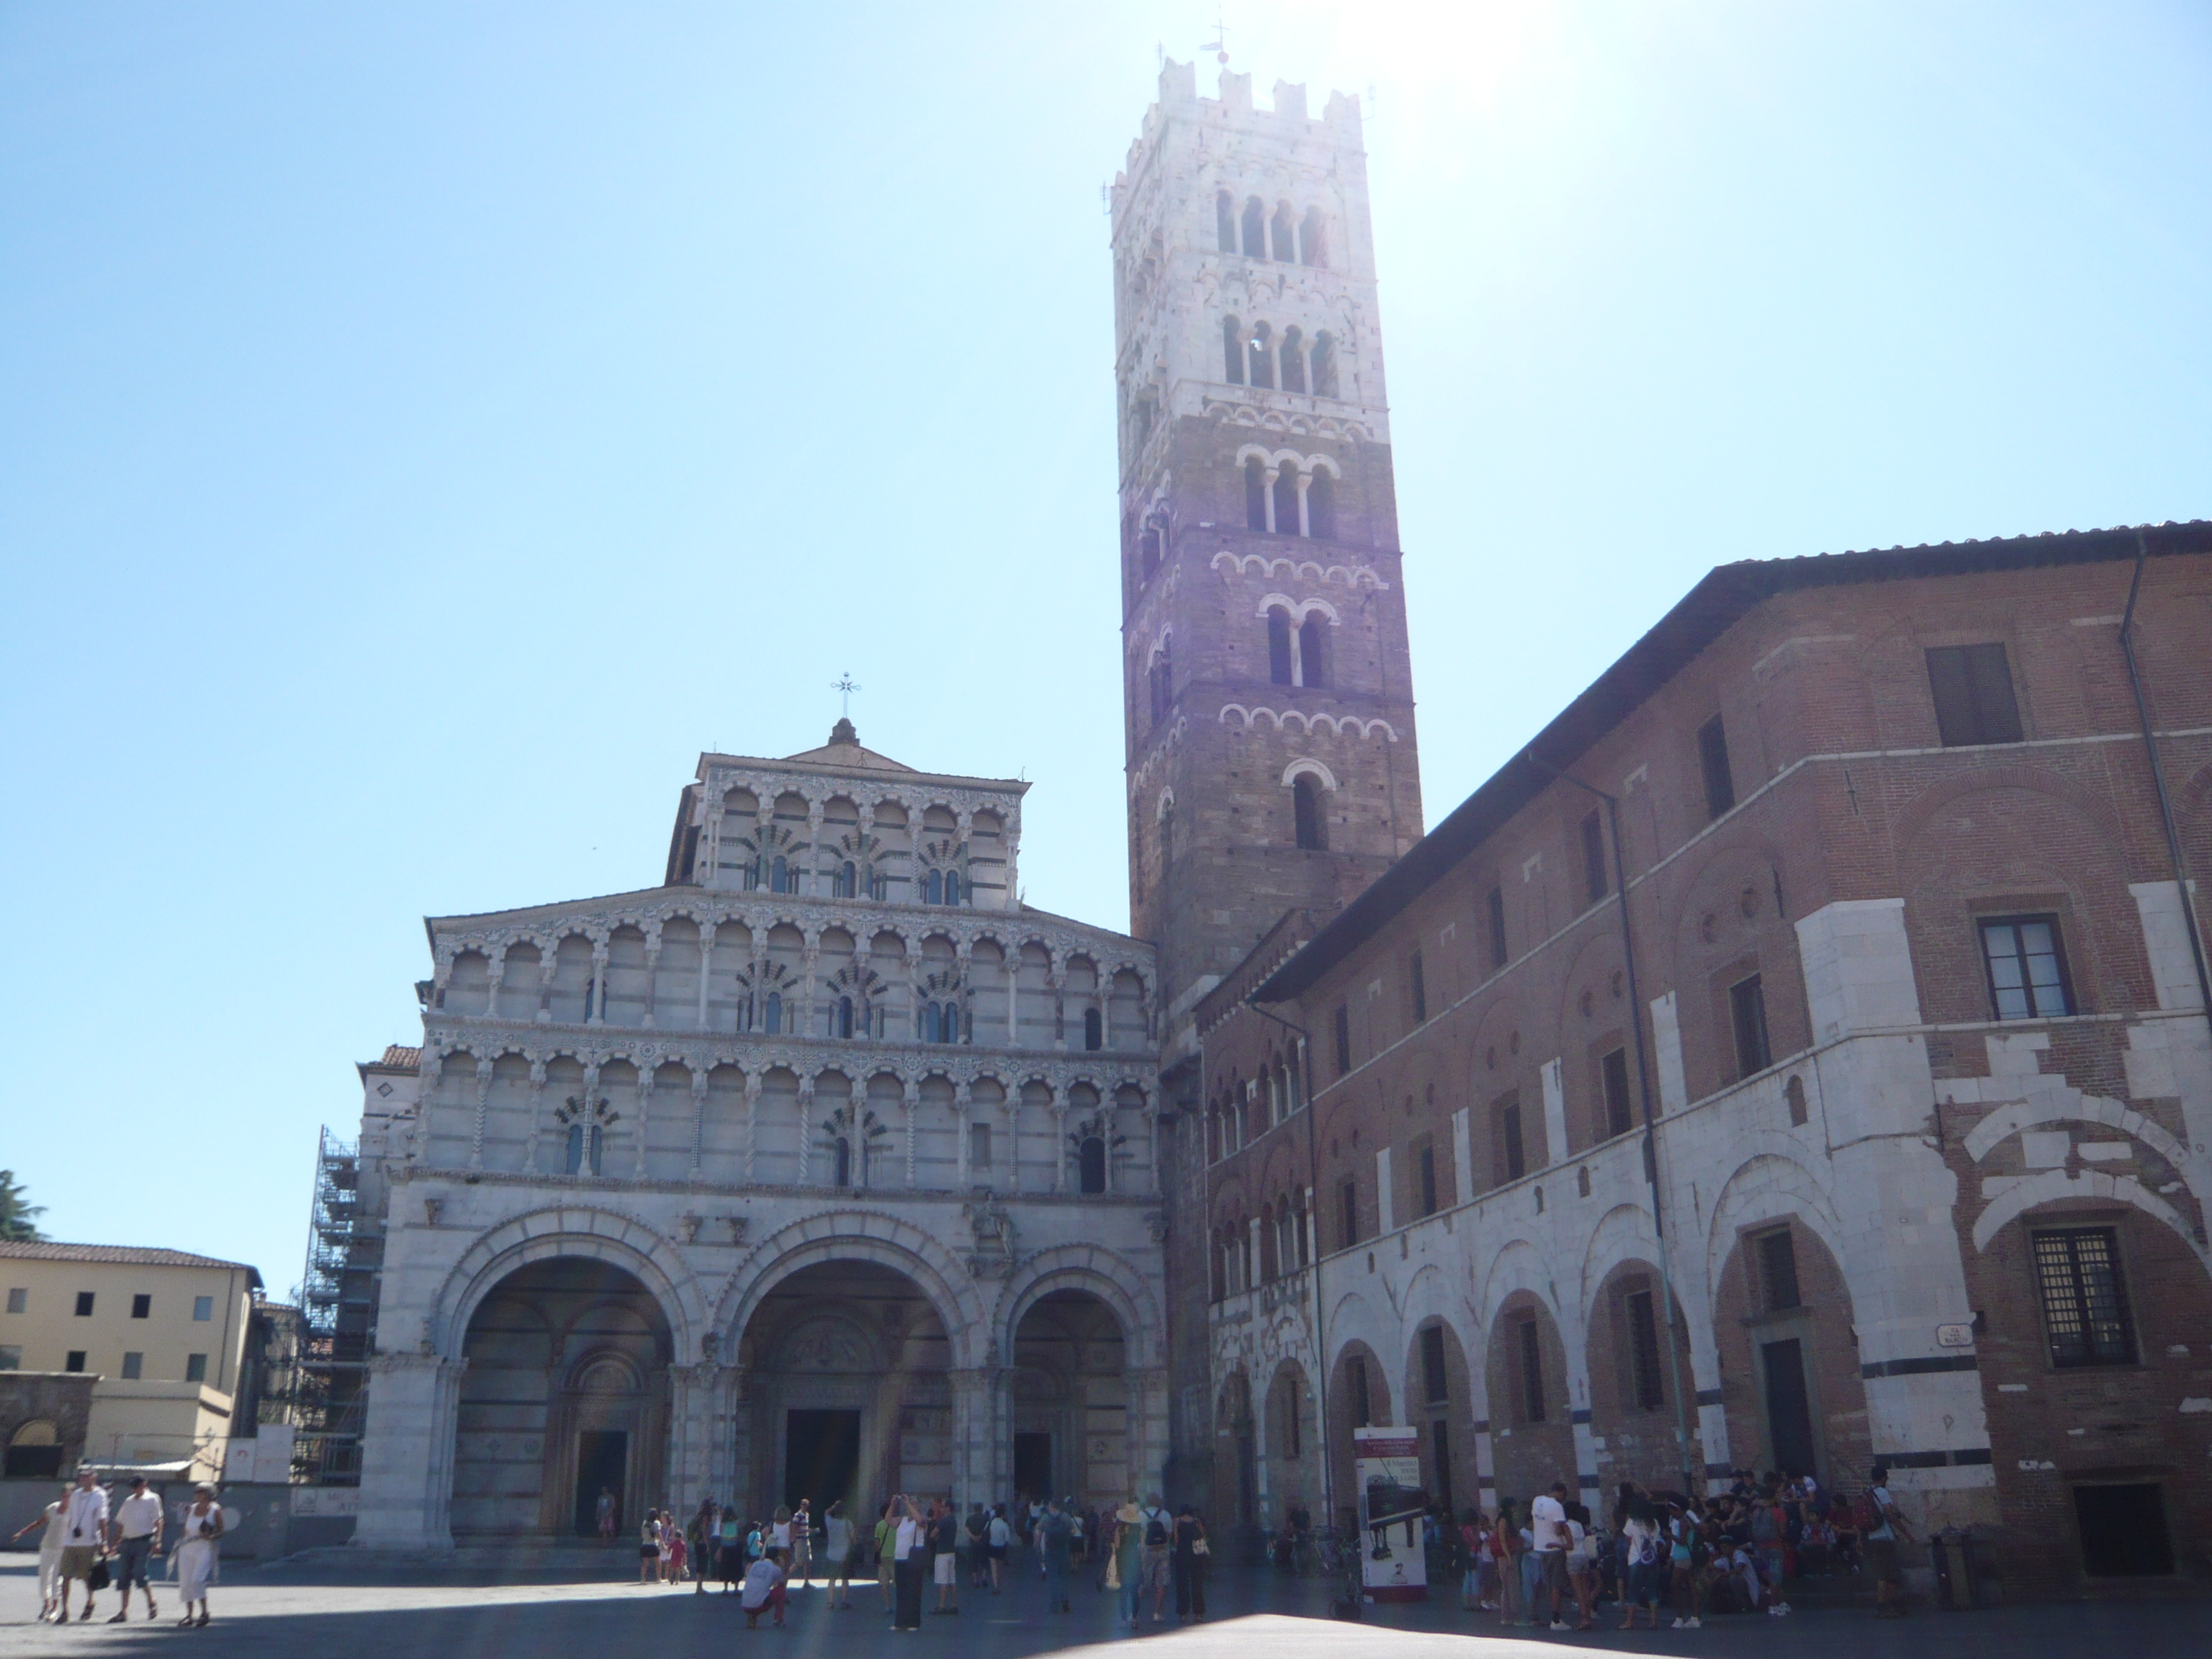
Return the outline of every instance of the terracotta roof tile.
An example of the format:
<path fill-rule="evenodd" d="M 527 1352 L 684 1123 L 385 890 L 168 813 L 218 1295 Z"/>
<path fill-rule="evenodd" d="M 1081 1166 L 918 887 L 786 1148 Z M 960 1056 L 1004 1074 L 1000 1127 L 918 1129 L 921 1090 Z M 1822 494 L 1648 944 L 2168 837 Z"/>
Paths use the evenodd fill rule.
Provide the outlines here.
<path fill-rule="evenodd" d="M 0 1241 L 0 1259 L 10 1259 L 152 1266 L 166 1266 L 241 1269 L 253 1275 L 255 1285 L 261 1283 L 258 1270 L 246 1264 L 166 1249 L 52 1242 Z"/>

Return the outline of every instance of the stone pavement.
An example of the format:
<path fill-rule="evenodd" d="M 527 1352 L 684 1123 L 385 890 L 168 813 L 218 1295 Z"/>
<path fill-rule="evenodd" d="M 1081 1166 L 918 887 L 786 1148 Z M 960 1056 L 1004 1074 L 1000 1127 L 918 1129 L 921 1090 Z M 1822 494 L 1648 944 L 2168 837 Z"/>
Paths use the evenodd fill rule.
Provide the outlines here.
<path fill-rule="evenodd" d="M 922 1632 L 905 1638 L 890 1632 L 874 1585 L 857 1586 L 854 1611 L 830 1609 L 818 1589 L 795 1592 L 787 1629 L 748 1632 L 732 1599 L 617 1582 L 494 1583 L 486 1576 L 368 1571 L 346 1560 L 231 1566 L 212 1595 L 216 1622 L 204 1633 L 174 1631 L 175 1595 L 162 1595 L 163 1621 L 106 1626 L 114 1595 L 103 1594 L 96 1622 L 63 1628 L 38 1625 L 31 1559 L 0 1556 L 0 1656 L 70 1654 L 104 1658 L 186 1647 L 230 1659 L 606 1659 L 662 1651 L 700 1653 L 702 1643 L 806 1659 L 901 1652 L 959 1659 L 1019 1659 L 1054 1651 L 1085 1656 L 1131 1638 L 1115 1631 L 1112 1598 L 1082 1585 L 1073 1615 L 1048 1616 L 1036 1581 L 1018 1574 L 1001 1598 L 965 1591 L 957 1617 L 926 1615 Z M 1228 1570 L 1211 1589 L 1213 1619 L 1204 1626 L 1143 1625 L 1140 1639 L 1167 1647 L 1170 1659 L 1317 1659 L 1374 1653 L 1386 1659 L 1466 1658 L 1471 1638 L 1484 1644 L 1481 1659 L 1532 1659 L 1539 1649 L 1558 1655 L 1631 1651 L 1682 1659 L 1743 1659 L 1779 1652 L 1798 1659 L 2040 1659 L 2100 1651 L 2149 1659 L 2212 1651 L 2212 1607 L 2202 1600 L 2036 1605 L 1953 1616 L 1923 1611 L 1901 1624 L 1878 1623 L 1859 1610 L 1713 1620 L 1698 1632 L 1599 1632 L 1583 1638 L 1503 1630 L 1492 1620 L 1462 1613 L 1454 1600 L 1369 1611 L 1369 1621 L 1354 1626 L 1326 1618 L 1327 1588 L 1252 1571 Z"/>

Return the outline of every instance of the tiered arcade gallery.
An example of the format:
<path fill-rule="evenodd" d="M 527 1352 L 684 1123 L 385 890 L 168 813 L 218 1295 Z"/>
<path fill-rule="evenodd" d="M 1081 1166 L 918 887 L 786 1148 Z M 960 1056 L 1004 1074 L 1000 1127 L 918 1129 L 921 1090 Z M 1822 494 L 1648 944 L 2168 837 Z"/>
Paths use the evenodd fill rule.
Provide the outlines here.
<path fill-rule="evenodd" d="M 842 722 L 830 745 L 779 762 L 708 755 L 683 799 L 664 887 L 598 900 L 429 922 L 434 974 L 422 987 L 424 1040 L 412 1074 L 365 1067 L 364 1189 L 382 1195 L 386 1239 L 360 1500 L 362 1543 L 420 1547 L 481 1535 L 592 1531 L 603 1493 L 629 1527 L 646 1508 L 736 1501 L 755 1513 L 800 1497 L 870 1504 L 895 1489 L 978 1500 L 1025 1490 L 1103 1502 L 1158 1486 L 1166 1446 L 1152 951 L 1129 938 L 1027 909 L 1012 897 L 1022 783 L 915 773 L 860 747 Z"/>

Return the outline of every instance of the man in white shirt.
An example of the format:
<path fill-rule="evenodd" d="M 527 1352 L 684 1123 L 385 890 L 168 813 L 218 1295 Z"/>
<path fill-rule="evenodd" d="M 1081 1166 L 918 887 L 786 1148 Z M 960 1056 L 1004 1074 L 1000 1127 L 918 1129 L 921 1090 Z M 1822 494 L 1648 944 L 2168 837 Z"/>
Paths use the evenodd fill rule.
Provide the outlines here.
<path fill-rule="evenodd" d="M 110 1540 L 115 1551 L 116 1563 L 113 1575 L 123 1604 L 108 1623 L 126 1622 L 131 1589 L 135 1582 L 145 1593 L 149 1621 L 157 1617 L 157 1608 L 148 1575 L 149 1559 L 160 1552 L 163 1523 L 161 1499 L 149 1490 L 143 1476 L 132 1477 L 130 1493 L 116 1508 Z"/>
<path fill-rule="evenodd" d="M 1567 1490 L 1564 1482 L 1555 1482 L 1551 1492 L 1534 1498 L 1529 1510 L 1536 1562 L 1536 1591 L 1540 1595 L 1547 1586 L 1551 1593 L 1551 1629 L 1564 1630 L 1567 1627 L 1562 1616 L 1565 1598 L 1570 1592 L 1565 1557 L 1568 1540 L 1565 1503 Z M 1532 1596 L 1528 1614 L 1533 1624 L 1536 1613 L 1536 1601 Z"/>
<path fill-rule="evenodd" d="M 86 1589 L 81 1620 L 88 1621 L 93 1614 L 93 1594 L 89 1582 L 93 1567 L 105 1547 L 110 1518 L 107 1492 L 97 1486 L 90 1466 L 82 1466 L 77 1472 L 77 1486 L 69 1493 L 64 1505 L 61 1562 L 62 1620 L 66 1622 L 70 1581 L 84 1581 Z"/>

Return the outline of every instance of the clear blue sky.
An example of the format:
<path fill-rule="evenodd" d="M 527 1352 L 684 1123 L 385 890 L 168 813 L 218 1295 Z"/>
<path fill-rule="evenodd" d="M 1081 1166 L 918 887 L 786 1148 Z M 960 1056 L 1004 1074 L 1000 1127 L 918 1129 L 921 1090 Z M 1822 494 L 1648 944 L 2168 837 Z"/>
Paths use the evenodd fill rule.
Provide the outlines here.
<path fill-rule="evenodd" d="M 256 1262 L 280 1295 L 298 1279 L 317 1124 L 356 1121 L 354 1061 L 416 1036 L 423 915 L 564 899 L 657 881 L 678 791 L 702 746 L 783 754 L 822 740 L 848 666 L 863 738 L 917 766 L 1033 778 L 1023 868 L 1032 903 L 1124 925 L 1109 266 L 1100 198 L 1154 92 L 1158 45 L 1187 59 L 1209 35 L 1210 5 L 264 6 L 0 6 L 0 538 L 6 621 L 0 1018 L 9 1070 L 0 1148 L 62 1238 L 179 1245 Z M 1235 60 L 1256 78 L 1376 94 L 1368 130 L 1429 817 L 1437 819 L 1716 562 L 2212 514 L 2212 15 L 2203 4 L 1346 6 L 1226 5 Z"/>

